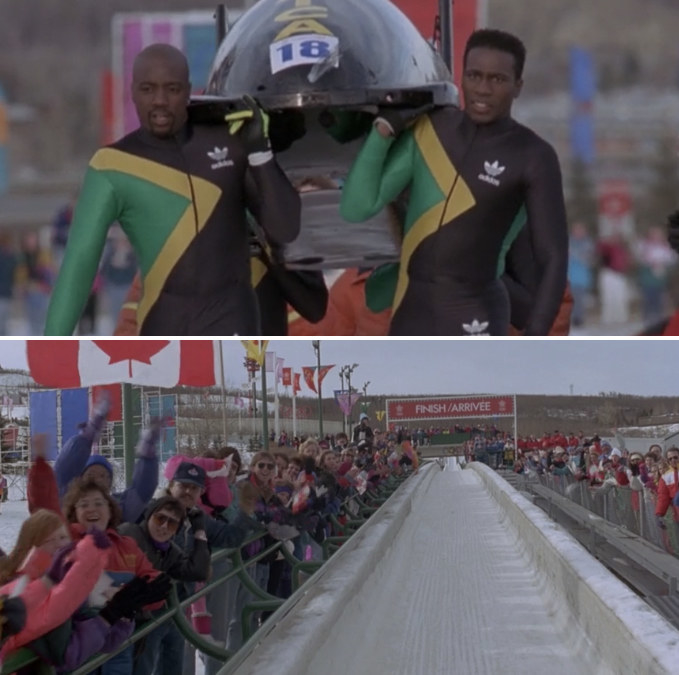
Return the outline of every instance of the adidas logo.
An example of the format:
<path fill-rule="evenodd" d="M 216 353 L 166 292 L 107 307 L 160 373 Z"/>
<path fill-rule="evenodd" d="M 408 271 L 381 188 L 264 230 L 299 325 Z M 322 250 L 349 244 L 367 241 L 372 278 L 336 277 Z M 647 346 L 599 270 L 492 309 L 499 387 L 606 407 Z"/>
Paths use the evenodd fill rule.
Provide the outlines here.
<path fill-rule="evenodd" d="M 490 334 L 486 332 L 490 322 L 485 321 L 480 323 L 475 317 L 471 324 L 463 323 L 462 326 L 466 334 L 473 336 L 487 336 Z"/>
<path fill-rule="evenodd" d="M 485 173 L 480 173 L 478 177 L 481 180 L 495 186 L 500 186 L 500 181 L 496 178 L 503 173 L 506 167 L 500 165 L 498 160 L 496 160 L 492 163 L 485 161 L 484 164 L 484 169 Z"/>
<path fill-rule="evenodd" d="M 234 162 L 226 159 L 228 155 L 228 146 L 220 149 L 216 145 L 213 150 L 206 152 L 209 158 L 215 161 L 215 163 L 211 165 L 211 169 L 216 169 L 231 166 L 233 166 Z"/>

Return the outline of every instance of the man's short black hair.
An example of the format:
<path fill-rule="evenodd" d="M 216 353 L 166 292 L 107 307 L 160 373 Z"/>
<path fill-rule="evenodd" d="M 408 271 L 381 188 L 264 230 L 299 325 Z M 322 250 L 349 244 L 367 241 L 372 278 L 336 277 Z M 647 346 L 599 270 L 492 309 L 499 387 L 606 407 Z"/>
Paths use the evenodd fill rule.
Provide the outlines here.
<path fill-rule="evenodd" d="M 473 32 L 466 43 L 463 62 L 466 66 L 468 52 L 472 49 L 478 47 L 494 49 L 508 53 L 514 56 L 515 66 L 515 73 L 517 80 L 521 80 L 526 58 L 526 49 L 524 44 L 519 38 L 514 35 L 504 31 L 496 29 L 480 29 Z"/>

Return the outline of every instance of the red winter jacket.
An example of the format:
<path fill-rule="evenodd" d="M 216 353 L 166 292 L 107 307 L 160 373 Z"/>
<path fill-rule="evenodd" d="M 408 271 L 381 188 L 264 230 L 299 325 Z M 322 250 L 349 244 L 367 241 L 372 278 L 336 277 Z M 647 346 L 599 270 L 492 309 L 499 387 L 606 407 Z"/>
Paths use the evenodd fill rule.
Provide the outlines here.
<path fill-rule="evenodd" d="M 674 470 L 670 469 L 662 474 L 658 486 L 658 496 L 655 514 L 658 516 L 664 516 L 674 497 L 679 490 L 679 486 L 675 480 L 674 475 Z M 679 522 L 679 509 L 673 506 L 674 512 L 674 517 L 675 521 Z"/>
<path fill-rule="evenodd" d="M 10 653 L 52 630 L 69 619 L 78 608 L 87 598 L 108 563 L 110 551 L 98 548 L 91 536 L 83 536 L 79 540 L 72 554 L 73 564 L 59 583 L 54 585 L 43 577 L 33 580 L 20 595 L 26 605 L 26 624 L 21 632 L 9 638 L 0 651 L 0 661 Z M 10 593 L 18 581 L 17 579 L 0 588 L 0 594 Z"/>

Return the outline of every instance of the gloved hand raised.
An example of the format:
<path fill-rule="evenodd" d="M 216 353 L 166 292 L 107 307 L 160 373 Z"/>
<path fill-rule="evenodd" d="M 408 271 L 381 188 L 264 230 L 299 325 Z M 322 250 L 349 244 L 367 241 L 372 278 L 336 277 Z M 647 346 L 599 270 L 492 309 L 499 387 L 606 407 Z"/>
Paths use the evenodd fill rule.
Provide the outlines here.
<path fill-rule="evenodd" d="M 147 578 L 134 577 L 131 581 L 125 584 L 107 603 L 100 611 L 99 615 L 109 623 L 109 625 L 113 625 L 123 618 L 131 619 L 139 606 L 137 596 L 144 591 L 148 584 Z"/>
<path fill-rule="evenodd" d="M 94 527 L 89 527 L 86 534 L 91 536 L 93 540 L 96 547 L 103 550 L 110 548 L 112 544 L 107 532 Z"/>
<path fill-rule="evenodd" d="M 77 545 L 73 541 L 60 549 L 53 555 L 52 561 L 49 567 L 45 573 L 45 575 L 52 583 L 57 584 L 62 580 L 74 562 L 68 559 Z"/>
<path fill-rule="evenodd" d="M 668 240 L 671 246 L 675 251 L 679 252 L 679 210 L 677 210 L 668 217 Z"/>
<path fill-rule="evenodd" d="M 138 594 L 138 608 L 159 602 L 167 597 L 172 587 L 172 579 L 167 573 L 162 573 L 150 582 L 146 576 L 147 583 L 146 586 L 142 592 Z"/>
<path fill-rule="evenodd" d="M 121 588 L 102 609 L 99 614 L 104 619 L 111 625 L 123 618 L 132 619 L 137 611 L 143 607 L 164 600 L 170 592 L 172 581 L 169 575 L 162 573 L 151 582 L 148 577 L 135 577 Z"/>
<path fill-rule="evenodd" d="M 192 529 L 194 533 L 200 530 L 205 531 L 206 527 L 206 515 L 203 510 L 197 507 L 195 507 L 187 512 L 187 516 L 190 522 Z"/>
<path fill-rule="evenodd" d="M 148 428 L 144 429 L 139 439 L 136 450 L 137 457 L 155 459 L 157 452 L 157 448 L 161 432 L 162 420 L 158 418 L 154 418 Z"/>
<path fill-rule="evenodd" d="M 229 130 L 231 135 L 238 133 L 248 154 L 250 163 L 260 164 L 272 158 L 271 147 L 269 136 L 269 115 L 262 110 L 251 96 L 245 95 L 242 100 L 244 109 L 226 115 L 225 120 L 229 125 Z"/>
<path fill-rule="evenodd" d="M 21 597 L 9 597 L 3 594 L 0 598 L 0 642 L 9 637 L 18 633 L 24 628 L 26 620 L 26 609 L 25 604 Z"/>
<path fill-rule="evenodd" d="M 427 113 L 435 108 L 434 103 L 428 103 L 416 108 L 381 107 L 375 120 L 375 124 L 382 135 L 386 135 L 380 129 L 380 124 L 387 127 L 390 135 L 397 137 L 401 134 L 404 129 L 422 115 Z"/>

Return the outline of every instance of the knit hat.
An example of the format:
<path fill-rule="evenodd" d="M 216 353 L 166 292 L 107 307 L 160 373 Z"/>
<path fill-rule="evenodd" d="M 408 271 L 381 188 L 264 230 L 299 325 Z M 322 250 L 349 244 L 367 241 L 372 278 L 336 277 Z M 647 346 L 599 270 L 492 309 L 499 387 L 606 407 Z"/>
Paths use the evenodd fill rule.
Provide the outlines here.
<path fill-rule="evenodd" d="M 622 455 L 622 453 L 619 448 L 615 447 L 613 447 L 610 453 L 611 458 L 613 456 L 621 457 Z"/>
<path fill-rule="evenodd" d="M 113 477 L 113 467 L 107 459 L 101 455 L 97 454 L 91 454 L 86 463 L 82 473 L 84 473 L 90 466 L 99 465 L 103 466 L 109 473 L 112 479 Z"/>
<path fill-rule="evenodd" d="M 362 412 L 359 417 L 359 421 L 361 421 L 365 419 L 368 420 L 369 418 L 368 414 L 364 412 Z"/>

